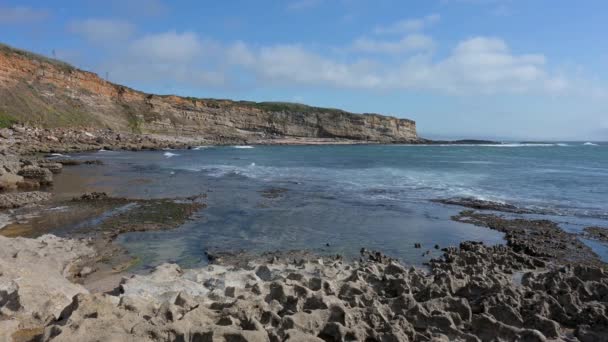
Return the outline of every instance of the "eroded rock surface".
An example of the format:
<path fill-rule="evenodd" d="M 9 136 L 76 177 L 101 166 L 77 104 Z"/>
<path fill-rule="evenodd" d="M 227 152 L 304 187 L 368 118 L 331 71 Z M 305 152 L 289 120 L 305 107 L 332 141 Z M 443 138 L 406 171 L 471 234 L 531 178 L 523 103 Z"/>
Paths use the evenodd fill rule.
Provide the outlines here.
<path fill-rule="evenodd" d="M 0 209 L 5 209 L 16 208 L 30 204 L 42 202 L 49 200 L 51 197 L 51 193 L 36 191 L 26 192 L 10 193 L 0 194 Z"/>
<path fill-rule="evenodd" d="M 359 262 L 346 262 L 340 259 L 291 259 L 253 260 L 248 266 L 240 268 L 213 265 L 203 269 L 184 270 L 175 265 L 164 264 L 148 275 L 124 279 L 117 294 L 76 295 L 59 320 L 51 323 L 44 330 L 43 341 L 116 341 L 139 340 L 166 341 L 432 341 L 530 341 L 563 340 L 600 341 L 608 339 L 605 306 L 608 299 L 608 276 L 601 269 L 581 266 L 548 268 L 542 260 L 515 252 L 507 246 L 488 247 L 477 243 L 462 243 L 460 248 L 446 248 L 444 256 L 431 262 L 429 271 L 406 267 L 382 254 L 365 252 Z M 522 281 L 513 281 L 520 275 Z"/>
<path fill-rule="evenodd" d="M 0 336 L 8 336 L 8 331 L 14 331 L 36 327 L 52 322 L 60 318 L 62 311 L 71 303 L 74 296 L 80 293 L 89 293 L 86 289 L 67 280 L 68 272 L 75 261 L 82 257 L 94 254 L 94 250 L 82 242 L 68 239 L 64 239 L 51 235 L 46 235 L 36 239 L 0 237 Z"/>

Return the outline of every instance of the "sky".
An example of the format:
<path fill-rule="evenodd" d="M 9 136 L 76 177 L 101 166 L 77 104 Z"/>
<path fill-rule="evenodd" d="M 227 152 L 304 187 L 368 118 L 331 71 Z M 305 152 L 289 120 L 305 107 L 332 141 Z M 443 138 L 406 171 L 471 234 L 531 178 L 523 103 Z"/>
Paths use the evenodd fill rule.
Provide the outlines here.
<path fill-rule="evenodd" d="M 479 138 L 513 140 L 608 140 L 608 1 L 602 0 L 410 0 L 255 0 L 195 1 L 141 0 L 16 1 L 0 0 L 0 42 L 63 60 L 115 82 L 151 93 L 240 100 L 297 102 L 317 106 L 339 108 L 358 113 L 378 113 L 416 120 L 420 136 L 431 138 Z"/>

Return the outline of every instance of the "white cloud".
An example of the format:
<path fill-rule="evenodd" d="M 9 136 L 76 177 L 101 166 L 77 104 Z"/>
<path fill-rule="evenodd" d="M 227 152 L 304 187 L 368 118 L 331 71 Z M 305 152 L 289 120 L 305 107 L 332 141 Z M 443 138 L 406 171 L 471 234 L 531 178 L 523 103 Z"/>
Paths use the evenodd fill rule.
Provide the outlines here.
<path fill-rule="evenodd" d="M 133 42 L 130 47 L 130 51 L 132 55 L 144 60 L 168 63 L 182 63 L 191 61 L 200 55 L 203 51 L 203 43 L 195 33 L 191 32 L 178 33 L 174 31 L 170 31 L 164 33 L 147 35 Z"/>
<path fill-rule="evenodd" d="M 74 21 L 68 25 L 69 31 L 83 36 L 86 39 L 92 42 L 99 43 L 128 40 L 135 31 L 135 26 L 128 22 L 120 20 L 92 18 L 90 19 L 80 20 Z"/>
<path fill-rule="evenodd" d="M 26 24 L 30 23 L 37 22 L 47 19 L 50 15 L 48 11 L 40 9 L 36 9 L 28 7 L 19 6 L 15 7 L 0 7 L 0 24 Z"/>
<path fill-rule="evenodd" d="M 406 90 L 428 90 L 459 94 L 511 92 L 552 92 L 561 91 L 568 87 L 568 82 L 565 78 L 550 75 L 545 68 L 545 56 L 536 54 L 526 54 L 518 55 L 511 53 L 505 42 L 497 38 L 475 37 L 461 42 L 453 49 L 451 54 L 443 59 L 435 60 L 429 55 L 415 55 L 400 59 L 396 62 L 360 59 L 349 62 L 342 61 L 311 51 L 300 45 L 280 45 L 252 49 L 240 42 L 238 56 L 246 56 L 246 62 L 239 62 L 236 57 L 226 58 L 255 73 L 262 82 L 280 83 L 287 85 L 306 85 L 329 86 L 343 88 Z M 230 51 L 234 52 L 235 47 L 231 47 Z"/>
<path fill-rule="evenodd" d="M 385 41 L 369 39 L 357 39 L 349 45 L 350 53 L 330 49 L 316 50 L 301 44 L 285 44 L 254 46 L 240 41 L 230 44 L 225 44 L 200 38 L 195 32 L 169 32 L 147 35 L 131 42 L 123 54 L 114 58 L 117 67 L 110 68 L 114 74 L 119 73 L 123 79 L 147 81 L 153 79 L 183 86 L 191 85 L 230 86 L 246 85 L 252 87 L 277 86 L 293 87 L 304 86 L 329 87 L 344 89 L 387 90 L 420 90 L 448 94 L 492 94 L 515 93 L 558 94 L 572 89 L 574 82 L 562 74 L 554 74 L 548 70 L 545 56 L 541 54 L 517 54 L 512 52 L 506 42 L 498 38 L 488 37 L 474 37 L 458 42 L 445 57 L 433 54 L 434 43 L 431 37 L 416 33 L 411 34 L 398 41 Z M 355 50 L 366 54 L 352 54 Z"/>
<path fill-rule="evenodd" d="M 441 18 L 439 14 L 432 14 L 421 18 L 411 19 L 407 19 L 399 21 L 388 26 L 379 26 L 373 31 L 377 34 L 401 34 L 409 32 L 422 30 L 440 21 Z"/>
<path fill-rule="evenodd" d="M 433 49 L 435 44 L 432 38 L 429 36 L 421 34 L 410 34 L 397 41 L 385 41 L 363 37 L 355 40 L 352 45 L 352 50 L 370 53 L 381 53 L 396 54 L 415 51 L 427 51 Z"/>

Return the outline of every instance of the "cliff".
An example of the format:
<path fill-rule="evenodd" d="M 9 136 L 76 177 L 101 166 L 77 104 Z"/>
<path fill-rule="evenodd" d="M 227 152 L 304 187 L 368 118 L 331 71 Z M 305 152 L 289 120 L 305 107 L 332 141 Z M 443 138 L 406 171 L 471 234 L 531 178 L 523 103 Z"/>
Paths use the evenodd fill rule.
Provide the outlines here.
<path fill-rule="evenodd" d="M 379 142 L 412 142 L 418 140 L 414 121 L 375 114 L 355 114 L 336 109 L 321 108 L 291 103 L 234 101 L 148 94 L 108 82 L 93 73 L 81 70 L 65 63 L 0 44 L 0 125 L 18 121 L 44 127 L 69 127 L 84 126 L 113 129 L 119 131 L 200 137 L 220 142 L 239 141 L 254 142 L 266 139 L 291 137 L 314 138 L 338 138 Z"/>

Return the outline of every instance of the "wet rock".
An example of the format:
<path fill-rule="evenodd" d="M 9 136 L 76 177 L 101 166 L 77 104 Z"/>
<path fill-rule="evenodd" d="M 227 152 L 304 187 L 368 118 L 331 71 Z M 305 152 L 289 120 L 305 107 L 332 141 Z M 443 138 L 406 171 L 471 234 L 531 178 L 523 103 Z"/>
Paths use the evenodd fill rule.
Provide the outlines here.
<path fill-rule="evenodd" d="M 23 167 L 18 174 L 27 179 L 32 179 L 38 181 L 42 185 L 48 185 L 52 184 L 53 179 L 53 175 L 51 171 L 45 168 L 43 168 L 36 166 L 31 165 Z"/>
<path fill-rule="evenodd" d="M 480 210 L 487 210 L 505 212 L 521 214 L 527 214 L 534 213 L 533 211 L 526 209 L 517 207 L 509 204 L 491 201 L 483 200 L 478 199 L 469 197 L 462 198 L 461 196 L 457 198 L 439 199 L 431 200 L 434 202 L 451 205 L 456 205 L 469 208 Z"/>
<path fill-rule="evenodd" d="M 271 281 L 272 279 L 272 273 L 268 267 L 264 265 L 257 267 L 256 274 L 257 276 L 264 281 Z"/>
<path fill-rule="evenodd" d="M 42 202 L 47 201 L 51 198 L 51 194 L 44 192 L 34 191 L 32 192 L 24 192 L 12 193 L 0 194 L 0 209 L 18 208 L 26 205 L 38 203 Z"/>
<path fill-rule="evenodd" d="M 49 170 L 54 174 L 57 174 L 61 172 L 63 167 L 64 166 L 60 163 L 49 162 L 45 162 L 43 163 L 39 163 L 39 166 L 43 168 L 45 168 Z"/>
<path fill-rule="evenodd" d="M 595 227 L 586 227 L 584 230 L 585 234 L 584 236 L 588 238 L 604 242 L 608 242 L 608 228 L 593 226 Z"/>

